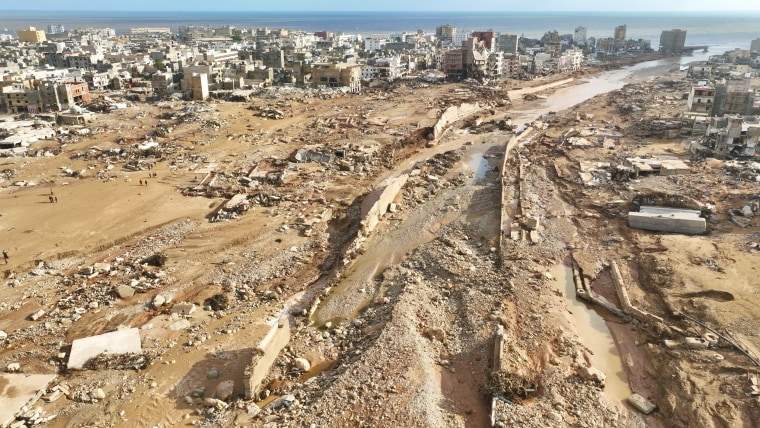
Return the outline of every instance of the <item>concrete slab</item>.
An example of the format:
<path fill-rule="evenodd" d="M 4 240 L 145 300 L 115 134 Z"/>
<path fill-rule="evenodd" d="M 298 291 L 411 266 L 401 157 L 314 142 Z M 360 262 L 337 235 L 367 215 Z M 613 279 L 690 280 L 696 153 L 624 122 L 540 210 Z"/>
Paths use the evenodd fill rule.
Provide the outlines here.
<path fill-rule="evenodd" d="M 10 425 L 16 418 L 16 416 L 27 411 L 44 393 L 48 385 L 55 380 L 57 376 L 53 374 L 49 375 L 35 374 L 37 375 L 19 374 L 0 374 L 0 427 L 4 428 Z"/>
<path fill-rule="evenodd" d="M 139 329 L 135 328 L 124 329 L 100 335 L 74 340 L 72 346 L 67 366 L 68 369 L 82 369 L 87 361 L 101 354 L 108 354 L 113 355 L 133 353 L 139 354 L 142 353 Z"/>
<path fill-rule="evenodd" d="M 655 404 L 638 394 L 634 394 L 627 398 L 627 400 L 631 405 L 644 414 L 648 415 L 654 411 L 657 407 Z"/>
<path fill-rule="evenodd" d="M 628 216 L 629 226 L 633 228 L 687 234 L 701 234 L 706 232 L 706 220 L 700 217 L 700 212 L 695 210 L 679 209 L 662 207 L 642 206 L 639 212 L 629 212 Z"/>

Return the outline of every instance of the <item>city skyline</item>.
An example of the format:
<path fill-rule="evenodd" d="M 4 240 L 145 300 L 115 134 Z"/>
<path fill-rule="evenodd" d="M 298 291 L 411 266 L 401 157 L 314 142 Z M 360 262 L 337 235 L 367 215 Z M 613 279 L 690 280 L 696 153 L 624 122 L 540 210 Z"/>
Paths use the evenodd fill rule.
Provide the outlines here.
<path fill-rule="evenodd" d="M 320 3 L 319 9 L 313 7 L 314 3 L 301 0 L 289 0 L 267 3 L 245 4 L 232 0 L 217 0 L 211 8 L 208 1 L 194 0 L 157 2 L 145 0 L 135 0 L 128 3 L 105 3 L 98 1 L 80 1 L 65 3 L 65 10 L 70 11 L 197 11 L 201 12 L 212 11 L 224 12 L 228 11 L 305 12 L 322 11 L 326 12 L 347 11 L 395 11 L 399 12 L 410 11 L 452 12 L 463 11 L 461 2 L 453 0 L 424 0 L 411 2 L 400 0 L 387 0 L 381 5 L 374 3 L 355 3 L 347 8 L 345 2 L 334 0 L 326 0 Z M 662 2 L 654 0 L 642 0 L 632 3 L 617 5 L 595 0 L 580 0 L 573 2 L 558 0 L 547 0 L 537 5 L 533 3 L 504 2 L 481 4 L 467 4 L 467 11 L 477 12 L 492 11 L 538 12 L 557 11 L 565 12 L 580 11 L 611 12 L 667 12 L 680 11 L 693 12 L 705 11 L 728 12 L 744 11 L 749 12 L 760 12 L 760 3 L 741 0 L 727 0 L 719 3 L 710 0 L 674 1 L 664 6 Z M 63 5 L 60 1 L 46 0 L 39 0 L 33 3 L 18 3 L 0 7 L 0 11 L 26 11 L 63 10 Z"/>

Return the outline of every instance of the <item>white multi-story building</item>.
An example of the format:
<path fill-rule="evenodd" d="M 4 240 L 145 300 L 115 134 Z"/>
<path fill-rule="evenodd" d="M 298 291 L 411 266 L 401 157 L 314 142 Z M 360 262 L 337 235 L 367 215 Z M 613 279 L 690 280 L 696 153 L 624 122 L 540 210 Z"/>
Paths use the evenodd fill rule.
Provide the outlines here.
<path fill-rule="evenodd" d="M 371 37 L 364 39 L 364 47 L 366 51 L 371 52 L 382 50 L 387 42 L 387 39 Z"/>
<path fill-rule="evenodd" d="M 361 67 L 361 80 L 368 81 L 378 79 L 382 79 L 391 81 L 399 78 L 402 76 L 401 65 L 401 61 L 399 57 L 391 57 L 387 58 L 378 58 L 373 60 L 368 64 Z"/>
<path fill-rule="evenodd" d="M 462 46 L 463 42 L 470 39 L 473 32 L 469 31 L 463 31 L 461 32 L 457 32 L 455 35 L 454 45 L 457 46 Z"/>
<path fill-rule="evenodd" d="M 499 51 L 492 51 L 488 56 L 487 64 L 488 66 L 488 71 L 491 77 L 497 77 L 502 76 L 504 67 L 504 56 L 503 52 Z"/>

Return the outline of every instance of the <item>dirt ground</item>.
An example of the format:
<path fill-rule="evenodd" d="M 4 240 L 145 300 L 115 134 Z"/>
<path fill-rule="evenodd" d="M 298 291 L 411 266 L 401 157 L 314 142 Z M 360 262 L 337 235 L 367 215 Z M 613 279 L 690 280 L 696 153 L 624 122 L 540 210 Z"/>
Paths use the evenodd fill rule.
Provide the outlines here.
<path fill-rule="evenodd" d="M 690 160 L 682 139 L 665 139 L 644 122 L 674 115 L 683 105 L 684 75 L 676 74 L 627 86 L 566 111 L 545 115 L 532 125 L 540 130 L 510 157 L 503 172 L 505 144 L 512 134 L 504 118 L 534 105 L 518 100 L 505 101 L 508 81 L 496 88 L 470 84 L 424 85 L 407 82 L 354 95 L 312 90 L 270 91 L 247 103 L 226 102 L 142 104 L 96 118 L 88 134 L 45 145 L 36 157 L 0 158 L 0 246 L 10 254 L 0 294 L 0 329 L 9 335 L 0 341 L 0 368 L 18 362 L 23 373 L 59 373 L 56 383 L 70 392 L 52 403 L 37 403 L 55 417 L 47 426 L 322 426 L 491 426 L 492 400 L 496 405 L 496 426 L 759 426 L 760 401 L 745 394 L 749 376 L 757 373 L 757 366 L 721 339 L 712 349 L 696 350 L 664 344 L 707 332 L 682 314 L 707 324 L 746 348 L 747 354 L 759 356 L 755 242 L 760 242 L 760 225 L 733 212 L 757 200 L 757 186 L 718 160 L 693 160 L 687 174 L 618 181 L 601 171 L 590 186 L 581 180 L 581 161 L 618 163 L 629 156 L 664 154 Z M 577 324 L 552 270 L 575 262 L 597 292 L 617 304 L 608 270 L 612 260 L 620 266 L 633 302 L 665 320 L 661 324 L 627 323 L 601 311 L 615 340 L 629 388 L 659 405 L 651 416 L 640 415 L 580 372 L 605 357 L 590 352 L 584 327 Z M 689 236 L 630 229 L 625 216 L 636 195 L 649 192 L 670 200 L 680 196 L 712 206 L 707 235 Z M 145 360 L 103 358 L 82 372 L 65 370 L 72 340 L 115 330 L 121 326 L 140 328 Z M 256 398 L 244 399 L 243 377 L 256 345 L 285 310 L 291 314 L 292 336 Z M 499 258 L 502 182 L 507 192 L 521 183 L 520 201 L 540 218 L 540 241 L 509 241 L 506 261 Z M 351 249 L 367 205 L 386 179 L 404 173 L 412 175 L 388 213 L 358 251 Z M 456 125 L 433 146 L 427 132 L 446 107 L 464 102 L 482 102 L 485 111 Z M 493 372 L 494 337 L 500 325 L 505 329 L 509 377 Z M 569 128 L 589 130 L 592 146 L 557 145 Z M 292 161 L 295 151 L 304 147 L 336 156 L 330 163 Z M 224 381 L 235 382 L 227 407 L 204 404 Z M 243 214 L 227 214 L 223 205 L 242 192 L 251 204 Z M 281 121 L 259 116 L 265 106 L 284 112 Z M 310 369 L 298 368 L 296 359 L 307 359 Z M 158 148 L 136 147 L 150 138 Z"/>

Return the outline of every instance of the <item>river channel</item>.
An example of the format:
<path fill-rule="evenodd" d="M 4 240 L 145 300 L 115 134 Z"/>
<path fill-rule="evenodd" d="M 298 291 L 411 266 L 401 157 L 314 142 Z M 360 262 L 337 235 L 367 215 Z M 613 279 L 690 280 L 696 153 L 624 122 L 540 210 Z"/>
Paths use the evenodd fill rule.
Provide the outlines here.
<path fill-rule="evenodd" d="M 365 292 L 362 304 L 353 308 L 353 316 L 374 297 L 364 289 L 372 283 L 375 276 L 394 264 L 404 259 L 410 252 L 435 238 L 436 232 L 446 224 L 458 218 L 456 211 L 449 211 L 442 215 L 430 215 L 436 211 L 446 211 L 446 202 L 435 199 L 446 199 L 444 191 L 443 197 L 435 198 L 381 236 L 375 236 L 366 243 L 366 251 L 354 260 L 328 300 L 345 293 Z M 524 126 L 550 111 L 558 112 L 570 108 L 595 96 L 621 88 L 626 84 L 649 79 L 678 69 L 680 62 L 679 57 L 645 62 L 625 68 L 605 72 L 557 90 L 543 99 L 523 103 L 506 113 L 517 127 Z M 604 320 L 590 308 L 576 300 L 569 267 L 557 266 L 553 271 L 566 302 L 572 313 L 574 322 L 583 342 L 593 354 L 593 363 L 608 376 L 606 396 L 614 400 L 622 400 L 631 394 L 614 341 Z M 494 145 L 504 145 L 507 138 L 497 135 L 493 135 L 477 144 L 464 144 L 468 138 L 457 138 L 425 151 L 416 156 L 412 163 L 438 152 L 464 147 L 465 151 L 463 160 L 466 166 L 473 170 L 474 178 L 470 186 L 494 186 L 499 182 L 489 183 L 483 181 L 484 172 L 488 165 L 486 158 L 493 155 Z M 291 299 L 291 305 L 300 299 L 303 304 L 305 295 L 310 297 L 327 283 L 323 277 L 306 292 Z M 326 321 L 317 311 L 314 320 L 318 323 Z M 400 166 L 399 172 L 406 170 L 412 165 Z"/>

